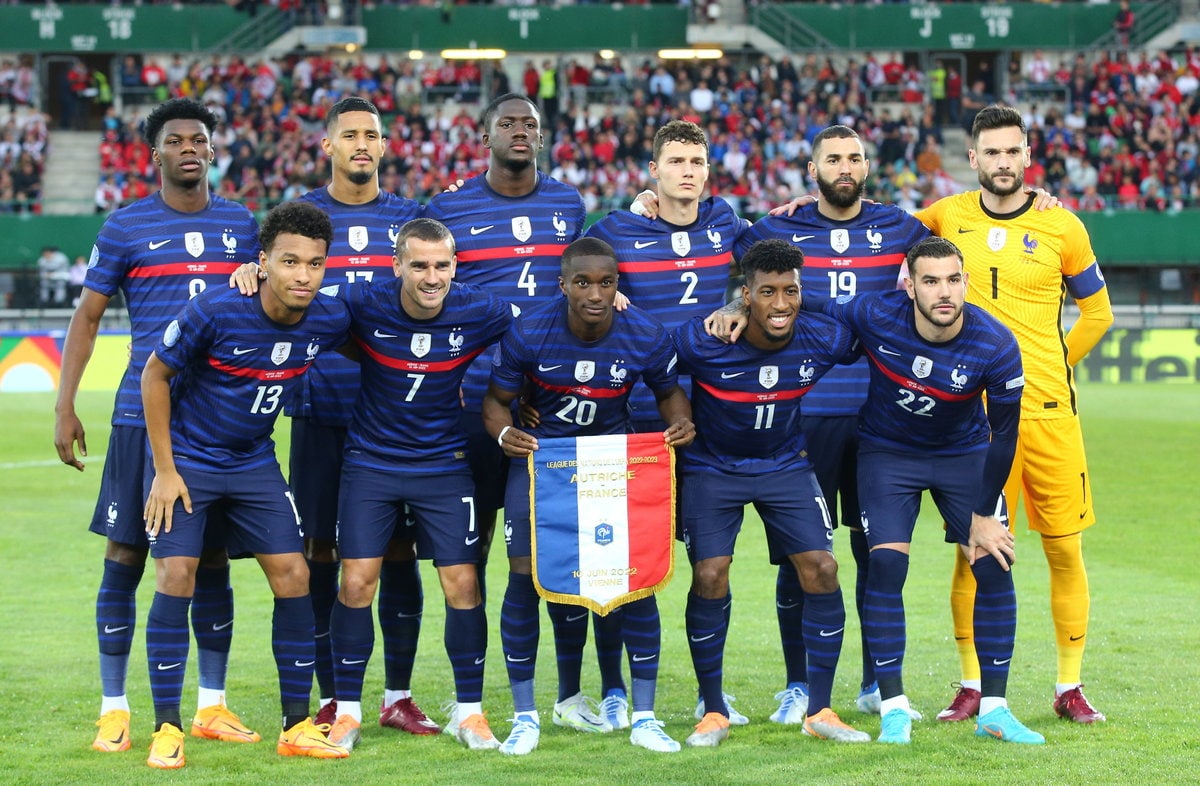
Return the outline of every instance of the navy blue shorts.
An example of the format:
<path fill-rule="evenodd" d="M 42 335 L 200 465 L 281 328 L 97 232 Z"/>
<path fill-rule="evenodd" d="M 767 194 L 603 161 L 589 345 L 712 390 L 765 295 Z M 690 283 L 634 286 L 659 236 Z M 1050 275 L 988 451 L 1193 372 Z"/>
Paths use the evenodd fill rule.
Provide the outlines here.
<path fill-rule="evenodd" d="M 468 461 L 475 490 L 476 508 L 481 514 L 492 513 L 504 507 L 506 483 L 509 469 L 509 458 L 505 456 L 497 441 L 485 431 L 480 413 L 464 411 L 460 419 L 460 425 L 468 437 Z"/>
<path fill-rule="evenodd" d="M 920 509 L 922 493 L 928 490 L 946 525 L 945 541 L 966 546 L 987 450 L 954 456 L 927 456 L 874 447 L 862 447 L 858 460 L 859 484 L 865 534 L 870 547 L 885 543 L 910 543 Z M 1008 524 L 1006 504 L 1001 496 L 999 519 Z"/>
<path fill-rule="evenodd" d="M 347 429 L 341 426 L 322 425 L 310 418 L 293 418 L 289 459 L 289 482 L 301 520 L 305 538 L 333 543 L 336 539 L 338 500 L 338 487 L 342 469 L 344 447 Z"/>
<path fill-rule="evenodd" d="M 271 554 L 302 553 L 303 547 L 299 518 L 289 489 L 278 466 L 274 465 L 227 473 L 208 472 L 180 467 L 179 472 L 188 488 L 193 510 L 189 515 L 177 500 L 174 508 L 172 529 L 169 533 L 161 532 L 150 541 L 150 554 L 156 559 L 175 556 L 198 557 L 215 536 L 223 540 L 231 554 Z M 147 467 L 145 489 L 147 496 L 153 477 L 152 465 Z M 209 517 L 210 511 L 223 513 L 219 524 L 217 517 Z"/>
<path fill-rule="evenodd" d="M 840 525 L 849 529 L 861 530 L 860 509 L 858 498 L 857 461 L 858 443 L 857 432 L 859 420 L 857 416 L 826 417 L 801 417 L 801 428 L 808 444 L 808 459 L 812 464 L 819 485 L 825 497 L 835 528 Z"/>
<path fill-rule="evenodd" d="M 89 528 L 91 532 L 101 535 L 114 542 L 142 549 L 149 548 L 143 516 L 146 498 L 143 474 L 147 465 L 148 446 L 145 429 L 127 426 L 113 426 L 111 432 L 103 469 L 97 502 Z"/>
<path fill-rule="evenodd" d="M 434 475 L 397 472 L 347 465 L 343 469 L 338 507 L 337 545 L 341 559 L 366 559 L 384 557 L 389 542 L 405 524 L 405 504 L 414 521 L 413 533 L 419 557 L 432 559 L 437 566 L 478 563 L 481 557 L 481 538 L 476 522 L 472 480 L 468 470 L 442 472 Z"/>
<path fill-rule="evenodd" d="M 530 482 L 526 458 L 518 460 L 508 460 L 507 486 L 504 504 L 504 536 L 509 558 L 531 557 L 530 498 L 529 492 Z"/>
<path fill-rule="evenodd" d="M 752 502 L 764 524 L 768 539 L 784 555 L 832 549 L 832 524 L 814 473 L 809 469 L 780 471 L 758 476 L 735 476 L 701 472 L 684 472 L 683 495 L 688 501 L 683 517 L 683 539 L 692 564 L 713 557 L 733 555 L 735 542 L 742 525 L 745 505 Z"/>

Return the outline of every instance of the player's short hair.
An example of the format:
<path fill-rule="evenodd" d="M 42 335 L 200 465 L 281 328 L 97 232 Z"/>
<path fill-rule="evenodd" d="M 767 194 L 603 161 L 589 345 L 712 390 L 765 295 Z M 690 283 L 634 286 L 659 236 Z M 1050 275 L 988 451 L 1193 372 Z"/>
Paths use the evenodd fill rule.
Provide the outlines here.
<path fill-rule="evenodd" d="M 325 212 L 311 203 L 302 201 L 292 201 L 280 204 L 267 214 L 259 230 L 259 242 L 264 251 L 269 253 L 279 235 L 284 234 L 293 234 L 324 241 L 327 249 L 332 240 L 333 232 L 331 220 Z"/>
<path fill-rule="evenodd" d="M 1015 108 L 1000 104 L 993 104 L 984 108 L 977 113 L 972 124 L 972 142 L 977 143 L 981 132 L 1012 127 L 1018 128 L 1024 137 L 1027 133 L 1027 129 L 1021 113 Z"/>
<path fill-rule="evenodd" d="M 681 120 L 671 120 L 656 131 L 653 141 L 653 159 L 657 160 L 664 146 L 671 142 L 681 142 L 685 144 L 695 144 L 703 146 L 707 158 L 709 147 L 704 132 L 698 125 L 689 121 Z"/>
<path fill-rule="evenodd" d="M 938 236 L 930 236 L 921 241 L 908 250 L 906 257 L 906 263 L 908 268 L 909 276 L 913 278 L 915 261 L 919 258 L 925 258 L 938 259 L 955 256 L 959 259 L 961 265 L 964 261 L 964 257 L 960 249 L 951 241 Z"/>
<path fill-rule="evenodd" d="M 421 217 L 409 221 L 400 227 L 396 237 L 395 250 L 397 257 L 401 256 L 402 250 L 407 250 L 407 241 L 412 238 L 428 242 L 448 242 L 451 255 L 456 254 L 456 245 L 453 235 L 445 225 L 434 219 Z"/>
<path fill-rule="evenodd" d="M 592 237 L 581 237 L 573 242 L 563 251 L 560 262 L 560 274 L 564 280 L 568 279 L 574 260 L 582 256 L 600 256 L 612 259 L 614 270 L 617 266 L 616 255 L 611 245 L 600 239 Z"/>
<path fill-rule="evenodd" d="M 817 160 L 819 147 L 828 139 L 859 139 L 859 135 L 850 127 L 840 124 L 835 124 L 825 128 L 815 136 L 811 145 L 812 155 L 813 160 Z"/>
<path fill-rule="evenodd" d="M 500 106 L 504 103 L 511 100 L 519 100 L 529 104 L 532 110 L 532 114 L 537 117 L 540 125 L 541 121 L 541 113 L 535 101 L 527 96 L 521 94 L 510 92 L 501 95 L 494 99 L 481 111 L 481 126 L 484 132 L 490 132 L 491 126 L 498 112 Z"/>
<path fill-rule="evenodd" d="M 218 117 L 202 103 L 190 98 L 173 98 L 157 106 L 146 118 L 143 130 L 144 139 L 151 148 L 157 147 L 159 137 L 168 121 L 181 119 L 201 121 L 211 137 L 219 123 Z"/>
<path fill-rule="evenodd" d="M 325 121 L 326 130 L 332 129 L 336 124 L 340 115 L 349 112 L 368 112 L 379 118 L 381 114 L 375 104 L 364 98 L 357 96 L 348 96 L 334 103 L 328 110 Z"/>
<path fill-rule="evenodd" d="M 774 238 L 759 241 L 753 244 L 740 260 L 740 264 L 748 285 L 758 273 L 785 273 L 802 269 L 805 259 L 803 250 L 781 239 Z"/>

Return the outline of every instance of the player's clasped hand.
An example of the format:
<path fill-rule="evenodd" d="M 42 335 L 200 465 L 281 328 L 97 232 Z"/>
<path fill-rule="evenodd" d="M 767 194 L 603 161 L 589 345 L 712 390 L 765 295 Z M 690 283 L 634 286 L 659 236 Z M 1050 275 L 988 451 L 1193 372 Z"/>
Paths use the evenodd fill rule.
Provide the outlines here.
<path fill-rule="evenodd" d="M 521 458 L 527 456 L 532 452 L 538 449 L 538 443 L 535 437 L 514 427 L 508 426 L 501 430 L 498 441 L 506 456 L 514 458 Z"/>
<path fill-rule="evenodd" d="M 973 565 L 981 550 L 992 555 L 1006 572 L 1015 561 L 1014 536 L 997 517 L 972 514 L 972 522 L 968 539 L 967 554 L 969 563 Z"/>
<path fill-rule="evenodd" d="M 156 473 L 145 505 L 144 516 L 147 534 L 151 537 L 157 536 L 159 532 L 168 533 L 172 530 L 172 518 L 175 501 L 180 499 L 185 511 L 192 513 L 192 505 L 186 484 L 177 471 L 170 473 Z"/>
<path fill-rule="evenodd" d="M 229 287 L 238 289 L 243 295 L 251 295 L 257 292 L 260 279 L 266 278 L 266 273 L 256 263 L 246 263 L 241 265 L 230 274 Z"/>
<path fill-rule="evenodd" d="M 690 419 L 684 418 L 677 421 L 673 424 L 664 432 L 665 443 L 672 448 L 688 446 L 694 439 L 697 432 L 693 423 Z"/>

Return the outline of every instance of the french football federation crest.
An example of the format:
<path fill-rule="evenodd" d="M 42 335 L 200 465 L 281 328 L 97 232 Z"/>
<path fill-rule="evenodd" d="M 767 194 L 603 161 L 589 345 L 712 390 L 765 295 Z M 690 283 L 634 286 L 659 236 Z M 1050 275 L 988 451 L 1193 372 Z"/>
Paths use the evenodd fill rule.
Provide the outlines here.
<path fill-rule="evenodd" d="M 759 367 L 759 383 L 766 389 L 771 389 L 778 383 L 779 377 L 779 370 L 778 366 L 772 365 Z"/>
<path fill-rule="evenodd" d="M 347 239 L 350 246 L 355 252 L 361 252 L 367 247 L 369 240 L 368 232 L 365 226 L 358 225 L 349 227 Z"/>
<path fill-rule="evenodd" d="M 1006 229 L 1001 227 L 991 227 L 987 237 L 987 244 L 989 248 L 994 251 L 1000 251 L 1006 245 L 1007 235 Z"/>
<path fill-rule="evenodd" d="M 291 342 L 279 342 L 274 345 L 271 355 L 271 361 L 276 365 L 282 365 L 290 356 L 292 346 Z"/>
<path fill-rule="evenodd" d="M 594 530 L 595 544 L 602 546 L 610 545 L 614 539 L 614 529 L 612 525 L 607 523 L 597 524 Z"/>
<path fill-rule="evenodd" d="M 388 233 L 391 248 L 394 250 L 398 236 L 398 230 L 397 226 L 393 224 L 394 225 L 389 226 Z"/>
<path fill-rule="evenodd" d="M 812 366 L 803 363 L 798 370 L 799 377 L 802 382 L 808 382 L 812 380 L 815 370 Z"/>
<path fill-rule="evenodd" d="M 427 333 L 414 333 L 411 339 L 410 348 L 413 355 L 418 358 L 422 358 L 428 354 L 431 348 L 431 334 Z"/>
<path fill-rule="evenodd" d="M 225 249 L 225 253 L 231 255 L 236 253 L 237 249 L 237 240 L 236 236 L 230 234 L 230 230 L 226 229 L 222 234 L 222 243 Z"/>
<path fill-rule="evenodd" d="M 314 341 L 310 341 L 306 350 L 306 357 L 305 362 L 308 363 L 314 362 L 316 357 L 319 352 L 319 344 Z"/>
<path fill-rule="evenodd" d="M 204 239 L 201 232 L 186 232 L 184 236 L 185 246 L 188 253 L 195 258 L 199 258 L 204 253 L 205 247 Z"/>
<path fill-rule="evenodd" d="M 846 252 L 850 246 L 849 232 L 845 229 L 833 229 L 830 234 L 830 243 L 831 247 L 835 252 L 840 254 Z"/>
<path fill-rule="evenodd" d="M 623 385 L 628 375 L 628 369 L 622 367 L 623 360 L 617 360 L 610 366 L 610 384 L 617 385 Z"/>
<path fill-rule="evenodd" d="M 529 216 L 518 216 L 511 219 L 512 232 L 515 239 L 519 242 L 523 243 L 529 240 L 532 236 L 532 228 Z"/>
<path fill-rule="evenodd" d="M 722 241 L 722 234 L 717 230 L 710 228 L 706 230 L 706 235 L 708 239 L 713 245 L 713 249 L 718 251 L 721 249 Z"/>
<path fill-rule="evenodd" d="M 866 232 L 866 238 L 870 245 L 870 250 L 875 251 L 881 250 L 883 237 L 882 232 L 873 230 L 872 228 L 868 228 Z"/>
<path fill-rule="evenodd" d="M 966 369 L 961 365 L 951 370 L 952 387 L 961 390 L 966 384 L 969 378 L 969 374 L 963 373 Z"/>
<path fill-rule="evenodd" d="M 449 346 L 452 353 L 457 353 L 461 351 L 465 337 L 462 333 L 457 333 L 452 329 L 448 337 Z"/>
<path fill-rule="evenodd" d="M 673 232 L 671 236 L 671 242 L 672 248 L 678 256 L 685 256 L 689 254 L 691 250 L 690 238 L 687 232 L 680 231 L 678 232 Z"/>
<path fill-rule="evenodd" d="M 593 378 L 595 371 L 595 365 L 594 361 L 588 360 L 582 360 L 576 362 L 575 373 L 575 379 L 581 383 L 585 383 L 589 381 Z"/>
<path fill-rule="evenodd" d="M 552 224 L 555 230 L 557 239 L 565 239 L 567 232 L 567 222 L 562 217 L 560 213 L 555 213 L 552 219 Z"/>
<path fill-rule="evenodd" d="M 933 367 L 933 361 L 925 356 L 917 355 L 914 359 L 911 367 L 914 374 L 917 378 L 925 378 L 929 376 Z"/>

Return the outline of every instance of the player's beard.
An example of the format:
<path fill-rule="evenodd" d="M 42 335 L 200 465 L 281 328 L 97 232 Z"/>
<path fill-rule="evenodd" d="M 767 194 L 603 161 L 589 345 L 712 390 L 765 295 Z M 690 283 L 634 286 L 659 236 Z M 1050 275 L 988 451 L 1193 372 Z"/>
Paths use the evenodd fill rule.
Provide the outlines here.
<path fill-rule="evenodd" d="M 1006 197 L 1016 193 L 1024 187 L 1023 169 L 1019 170 L 1010 170 L 1009 173 L 1013 178 L 1013 184 L 1006 188 L 1002 188 L 997 185 L 993 176 L 980 170 L 979 175 L 979 181 L 982 188 L 998 197 Z"/>
<path fill-rule="evenodd" d="M 371 181 L 375 176 L 377 170 L 370 171 L 360 170 L 353 170 L 348 175 L 349 182 L 360 186 L 365 185 Z"/>
<path fill-rule="evenodd" d="M 855 184 L 852 190 L 837 187 L 843 178 L 833 181 L 827 181 L 818 176 L 817 183 L 820 193 L 828 203 L 837 208 L 849 208 L 859 203 L 865 186 L 865 179 L 857 182 L 852 178 L 846 178 Z"/>

